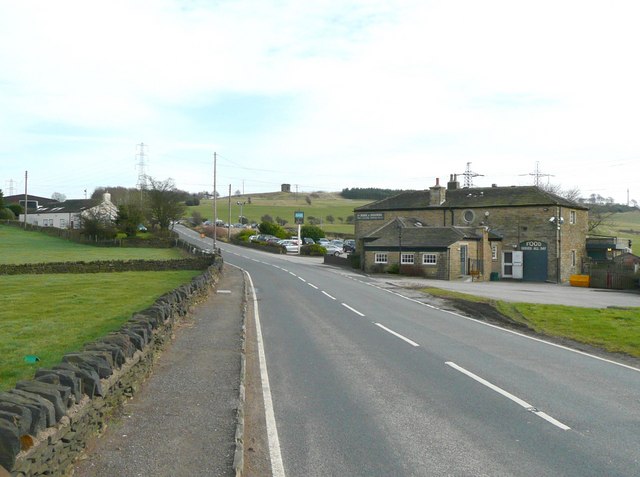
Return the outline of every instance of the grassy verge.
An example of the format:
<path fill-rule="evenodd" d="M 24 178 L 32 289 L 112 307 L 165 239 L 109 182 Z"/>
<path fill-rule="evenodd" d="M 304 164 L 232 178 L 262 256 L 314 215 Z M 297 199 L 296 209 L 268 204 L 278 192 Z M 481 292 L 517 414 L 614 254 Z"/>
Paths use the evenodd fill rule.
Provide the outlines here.
<path fill-rule="evenodd" d="M 181 251 L 177 249 L 131 248 L 109 248 L 78 244 L 59 238 L 36 232 L 29 232 L 13 227 L 0 225 L 0 263 L 8 264 L 56 262 L 75 261 L 121 260 L 142 259 L 150 260 L 152 259 L 165 260 L 182 257 Z"/>
<path fill-rule="evenodd" d="M 526 325 L 537 332 L 550 336 L 566 338 L 593 346 L 611 352 L 623 353 L 640 358 L 640 308 L 613 308 L 599 309 L 554 305 L 506 302 L 435 288 L 424 288 L 423 292 L 446 299 L 463 300 L 476 303 L 483 303 L 490 304 L 501 314 L 515 321 Z"/>
<path fill-rule="evenodd" d="M 23 275 L 9 276 L 0 276 L 0 287 L 7 302 L 0 309 L 0 321 L 2 329 L 0 336 L 0 390 L 12 388 L 17 380 L 31 378 L 37 367 L 47 367 L 58 363 L 64 354 L 81 349 L 83 345 L 118 328 L 135 312 L 150 306 L 158 296 L 176 288 L 201 272 L 197 271 L 179 271 L 175 272 L 128 272 L 108 274 Z M 37 355 L 41 361 L 36 364 L 29 364 L 24 361 L 25 355 Z"/>

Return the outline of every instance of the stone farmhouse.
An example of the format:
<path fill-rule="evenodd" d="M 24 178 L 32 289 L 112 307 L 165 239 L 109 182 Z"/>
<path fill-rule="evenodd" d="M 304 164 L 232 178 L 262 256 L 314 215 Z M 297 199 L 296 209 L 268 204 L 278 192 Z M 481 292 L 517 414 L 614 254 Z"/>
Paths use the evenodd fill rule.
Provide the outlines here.
<path fill-rule="evenodd" d="M 81 216 L 91 212 L 115 221 L 118 211 L 117 206 L 111 202 L 111 197 L 109 193 L 104 193 L 102 200 L 90 199 L 75 199 L 59 202 L 34 196 L 27 196 L 28 207 L 25 221 L 29 224 L 45 227 L 53 227 L 65 229 L 76 229 L 80 228 Z M 25 200 L 24 196 L 12 196 L 11 199 L 24 206 Z M 20 214 L 19 221 L 24 223 L 25 219 L 25 214 Z"/>
<path fill-rule="evenodd" d="M 367 272 L 382 272 L 399 267 L 400 273 L 448 280 L 469 276 L 479 280 L 518 279 L 529 281 L 568 282 L 570 275 L 581 274 L 583 262 L 586 258 L 586 239 L 588 228 L 588 209 L 582 205 L 532 186 L 461 188 L 456 176 L 452 175 L 446 187 L 440 185 L 439 178 L 430 190 L 408 191 L 354 209 L 357 250 L 361 257 L 361 268 Z"/>

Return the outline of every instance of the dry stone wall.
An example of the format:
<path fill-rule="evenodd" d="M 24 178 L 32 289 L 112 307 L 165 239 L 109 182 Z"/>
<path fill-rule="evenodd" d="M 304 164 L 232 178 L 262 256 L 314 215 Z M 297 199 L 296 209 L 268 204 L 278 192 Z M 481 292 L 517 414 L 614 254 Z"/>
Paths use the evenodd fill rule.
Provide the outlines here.
<path fill-rule="evenodd" d="M 205 272 L 186 284 L 162 296 L 149 308 L 132 316 L 119 330 L 84 346 L 82 351 L 65 355 L 61 363 L 49 369 L 39 369 L 32 380 L 19 381 L 15 388 L 0 394 L 0 473 L 5 468 L 13 477 L 40 476 L 64 476 L 86 445 L 89 438 L 104 429 L 107 420 L 128 399 L 134 395 L 151 371 L 156 357 L 170 338 L 174 325 L 179 318 L 187 314 L 190 306 L 209 291 L 210 287 L 218 281 L 223 260 L 219 257 Z"/>

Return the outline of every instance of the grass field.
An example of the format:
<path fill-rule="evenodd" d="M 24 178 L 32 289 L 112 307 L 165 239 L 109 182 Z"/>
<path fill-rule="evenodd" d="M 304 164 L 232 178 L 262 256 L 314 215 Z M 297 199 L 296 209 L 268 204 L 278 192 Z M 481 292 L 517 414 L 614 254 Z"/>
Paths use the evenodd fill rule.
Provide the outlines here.
<path fill-rule="evenodd" d="M 305 194 L 285 193 L 269 193 L 231 197 L 231 207 L 229 211 L 229 198 L 221 198 L 217 200 L 218 218 L 226 222 L 238 223 L 240 214 L 240 207 L 237 202 L 248 202 L 248 198 L 251 197 L 251 204 L 246 203 L 242 208 L 242 214 L 251 222 L 260 223 L 262 215 L 270 215 L 274 220 L 279 217 L 288 221 L 286 227 L 294 226 L 294 211 L 301 211 L 305 212 L 305 223 L 309 224 L 308 219 L 311 216 L 322 220 L 321 228 L 328 233 L 337 233 L 353 235 L 355 226 L 346 223 L 347 217 L 354 215 L 355 208 L 373 201 L 367 200 L 353 200 L 341 198 L 338 194 L 326 193 Z M 186 218 L 191 217 L 192 211 L 198 211 L 204 218 L 211 219 L 213 215 L 213 200 L 202 200 L 200 206 L 187 207 Z M 326 221 L 327 216 L 333 216 L 334 220 L 333 224 Z M 305 197 L 310 196 L 311 204 L 306 203 Z"/>
<path fill-rule="evenodd" d="M 599 234 L 606 235 L 615 236 L 623 239 L 632 240 L 632 250 L 635 255 L 640 255 L 640 209 L 635 211 L 625 212 L 615 214 L 605 221 L 606 223 L 597 228 L 594 232 Z"/>
<path fill-rule="evenodd" d="M 0 284 L 5 302 L 0 309 L 0 321 L 2 328 L 0 340 L 0 391 L 13 387 L 17 380 L 31 378 L 37 367 L 47 367 L 59 363 L 65 353 L 79 350 L 85 344 L 119 328 L 132 314 L 151 305 L 157 297 L 191 280 L 201 271 L 181 271 L 177 272 L 134 272 L 94 274 L 27 275 L 0 276 Z M 23 358 L 27 355 L 37 355 L 41 361 L 36 364 L 27 364 Z"/>
<path fill-rule="evenodd" d="M 40 263 L 49 262 L 110 260 L 153 259 L 164 260 L 181 257 L 181 251 L 177 249 L 98 247 L 78 244 L 61 238 L 53 237 L 34 231 L 25 231 L 15 227 L 0 225 L 0 264 Z"/>
<path fill-rule="evenodd" d="M 602 309 L 582 308 L 568 306 L 505 302 L 434 288 L 426 288 L 424 292 L 435 296 L 464 298 L 469 301 L 489 303 L 493 304 L 502 314 L 527 325 L 537 332 L 552 336 L 568 338 L 578 342 L 585 343 L 610 352 L 623 353 L 640 358 L 640 308 L 615 309 L 611 308 Z"/>

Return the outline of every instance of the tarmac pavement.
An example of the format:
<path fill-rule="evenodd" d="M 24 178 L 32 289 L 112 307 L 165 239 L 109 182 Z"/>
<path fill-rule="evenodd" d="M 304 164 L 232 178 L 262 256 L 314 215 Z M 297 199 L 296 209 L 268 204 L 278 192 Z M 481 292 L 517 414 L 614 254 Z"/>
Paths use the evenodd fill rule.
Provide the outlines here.
<path fill-rule="evenodd" d="M 241 370 L 244 282 L 242 271 L 225 264 L 223 274 L 216 287 L 204 302 L 197 305 L 175 330 L 175 339 L 160 356 L 151 375 L 134 398 L 125 405 L 121 417 L 113 421 L 103 435 L 92 443 L 90 450 L 75 467 L 74 475 L 79 477 L 106 476 L 132 477 L 137 476 L 235 476 L 233 468 Z"/>
<path fill-rule="evenodd" d="M 563 305 L 592 308 L 623 307 L 640 307 L 640 292 L 636 290 L 626 291 L 579 287 L 547 283 L 522 282 L 518 281 L 487 281 L 483 282 L 466 280 L 433 280 L 392 275 L 373 275 L 369 277 L 381 286 L 390 286 L 400 288 L 420 288 L 431 287 L 454 291 L 503 301 Z"/>

